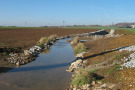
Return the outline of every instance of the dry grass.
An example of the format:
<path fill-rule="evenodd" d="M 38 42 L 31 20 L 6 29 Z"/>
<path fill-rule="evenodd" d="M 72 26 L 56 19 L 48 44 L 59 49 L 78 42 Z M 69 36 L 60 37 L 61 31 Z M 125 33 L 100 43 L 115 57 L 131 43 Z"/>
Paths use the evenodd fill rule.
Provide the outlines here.
<path fill-rule="evenodd" d="M 118 89 L 119 88 L 121 90 L 134 90 L 135 86 L 135 77 L 134 79 L 135 71 L 134 73 L 135 69 L 135 68 L 128 68 L 130 69 L 118 70 L 113 72 L 105 78 L 102 80 L 105 82 L 113 83 L 117 86 L 114 87 Z M 104 72 L 105 73 L 106 72 L 107 73 L 109 69 L 115 68 L 113 67 L 115 66 L 109 68 L 105 68 L 105 69 L 100 71 L 100 72 Z"/>
<path fill-rule="evenodd" d="M 129 68 L 131 69 L 122 70 L 120 73 L 122 77 L 121 76 L 122 79 L 120 84 L 121 88 L 121 90 L 131 90 L 132 89 L 133 90 L 135 87 L 135 76 L 134 78 L 135 74 L 135 68 Z"/>
<path fill-rule="evenodd" d="M 71 43 L 73 45 L 77 45 L 79 41 L 79 36 L 78 36 L 74 37 L 74 38 Z"/>
<path fill-rule="evenodd" d="M 135 45 L 135 35 L 124 35 L 120 37 L 107 38 L 103 38 L 98 40 L 87 42 L 85 44 L 86 47 L 89 48 L 89 52 L 91 52 L 91 56 L 93 54 L 101 53 L 102 52 L 106 52 L 108 49 L 108 51 L 119 47 L 123 47 L 128 46 Z"/>
<path fill-rule="evenodd" d="M 112 52 L 108 52 L 100 54 L 96 54 L 94 57 L 94 55 L 90 57 L 90 54 L 88 53 L 84 54 L 84 57 L 87 58 L 88 62 L 87 65 L 92 65 L 100 63 L 103 63 L 103 65 L 119 64 L 123 62 L 123 61 L 120 60 L 124 57 L 128 57 L 132 52 L 124 51 L 121 52 L 115 51 Z"/>
<path fill-rule="evenodd" d="M 48 44 L 50 40 L 51 40 L 58 37 L 56 34 L 52 35 L 48 37 L 41 37 L 38 43 L 37 42 L 38 46 L 42 47 L 44 43 L 45 44 Z"/>
<path fill-rule="evenodd" d="M 129 52 L 125 51 L 121 52 L 113 51 L 115 52 L 105 53 L 106 54 L 96 56 L 89 59 L 88 58 L 89 70 L 95 70 L 96 68 L 96 72 L 95 72 L 97 75 L 104 76 L 104 78 L 100 80 L 104 83 L 112 83 L 116 85 L 115 88 L 112 89 L 117 90 L 118 88 L 122 90 L 126 90 L 124 89 L 129 90 L 135 88 L 135 84 L 134 86 L 135 81 L 133 80 L 135 80 L 134 75 L 135 75 L 134 71 L 135 69 L 130 69 L 132 68 L 128 69 L 120 70 L 121 66 L 120 66 L 123 62 L 122 58 L 124 57 L 128 57 L 132 52 Z"/>
<path fill-rule="evenodd" d="M 47 37 L 41 37 L 41 39 L 39 41 L 40 44 L 46 44 L 51 40 Z"/>
<path fill-rule="evenodd" d="M 50 36 L 49 37 L 50 40 L 58 37 L 58 35 L 56 34 L 54 34 Z"/>
<path fill-rule="evenodd" d="M 134 79 L 135 72 L 134 74 L 135 68 L 126 69 L 122 70 L 119 69 L 121 64 L 125 61 L 122 60 L 123 57 L 127 57 L 134 52 L 129 52 L 125 51 L 121 52 L 115 51 L 110 51 L 113 49 L 120 47 L 135 45 L 135 35 L 129 32 L 126 32 L 122 30 L 119 30 L 114 33 L 116 34 L 124 34 L 123 36 L 119 37 L 108 38 L 104 38 L 89 42 L 85 42 L 85 45 L 88 49 L 89 47 L 89 53 L 87 53 L 83 56 L 88 60 L 88 63 L 89 69 L 93 69 L 93 70 L 98 68 L 98 70 L 94 73 L 98 73 L 96 74 L 106 77 L 100 81 L 103 81 L 105 83 L 114 83 L 116 85 L 114 89 L 114 90 L 119 88 L 119 89 L 123 90 L 127 90 L 134 89 L 135 87 L 135 77 Z"/>
<path fill-rule="evenodd" d="M 123 29 L 118 30 L 116 29 L 114 33 L 115 35 L 118 34 L 131 35 L 135 34 L 134 33 L 130 31 L 126 30 L 121 30 Z M 110 32 L 110 30 L 105 30 L 108 32 Z"/>

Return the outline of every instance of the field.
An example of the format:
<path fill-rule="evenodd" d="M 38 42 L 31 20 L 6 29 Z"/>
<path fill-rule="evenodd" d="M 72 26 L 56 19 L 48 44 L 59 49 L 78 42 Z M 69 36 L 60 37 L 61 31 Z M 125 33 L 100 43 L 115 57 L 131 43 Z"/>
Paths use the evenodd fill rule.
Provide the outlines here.
<path fill-rule="evenodd" d="M 0 46 L 1 48 L 8 47 L 20 47 L 24 49 L 26 49 L 36 44 L 39 39 L 44 36 L 49 36 L 53 34 L 57 34 L 59 36 L 63 36 L 73 34 L 89 32 L 101 29 L 105 29 L 108 30 L 112 29 L 112 28 L 117 30 L 118 33 L 120 33 L 124 31 L 124 34 L 127 34 L 127 31 L 132 31 L 129 33 L 134 32 L 135 34 L 135 29 L 129 28 L 120 28 L 112 26 L 97 26 L 93 27 L 95 26 L 88 27 L 84 26 L 86 27 L 79 27 L 75 26 L 77 27 L 72 27 L 56 28 L 50 28 L 34 27 L 0 27 Z"/>
<path fill-rule="evenodd" d="M 63 36 L 73 34 L 82 33 L 94 31 L 99 29 L 77 29 L 61 28 L 48 28 L 28 27 L 29 28 L 23 27 L 0 27 L 0 47 L 4 48 L 5 47 L 12 47 L 17 48 L 15 47 L 20 47 L 24 49 L 26 49 L 36 44 L 39 39 L 44 36 L 46 36 L 46 37 L 51 35 L 53 34 L 57 34 L 59 36 Z"/>
<path fill-rule="evenodd" d="M 7 71 L 13 68 L 14 66 L 15 68 L 15 64 L 12 64 L 6 61 L 5 60 L 4 58 L 8 57 L 8 53 L 12 52 L 11 51 L 11 50 L 17 52 L 15 51 L 20 52 L 22 52 L 22 50 L 27 49 L 31 47 L 37 43 L 40 39 L 42 37 L 47 37 L 51 35 L 56 34 L 59 36 L 65 36 L 67 35 L 80 33 L 91 32 L 96 30 L 98 29 L 76 29 L 60 28 L 48 28 L 32 27 L 0 27 L 0 73 L 3 72 Z M 5 50 L 5 46 L 7 49 Z M 5 51 L 3 52 L 3 48 Z M 2 51 L 1 49 L 2 47 Z"/>
<path fill-rule="evenodd" d="M 120 47 L 135 45 L 135 29 L 124 28 L 110 27 L 75 27 L 55 28 L 50 28 L 30 27 L 0 27 L 0 48 L 4 48 L 6 47 L 11 48 L 15 48 L 20 47 L 23 49 L 27 49 L 31 47 L 37 43 L 41 37 L 47 37 L 51 35 L 56 34 L 59 36 L 64 36 L 74 34 L 84 33 L 89 32 L 96 31 L 101 29 L 105 29 L 109 32 L 111 28 L 115 29 L 115 35 L 118 34 L 123 34 L 123 36 L 117 37 L 100 38 L 96 40 L 84 42 L 85 47 L 86 46 L 88 53 L 84 54 L 84 59 L 88 62 L 86 66 L 89 66 L 89 70 L 94 70 L 95 73 L 104 77 L 101 81 L 103 83 L 114 83 L 116 88 L 121 88 L 132 89 L 130 88 L 128 83 L 125 83 L 129 80 L 119 79 L 120 77 L 125 78 L 132 78 L 134 81 L 134 77 L 131 77 L 134 72 L 134 68 L 132 69 L 125 69 L 120 71 L 119 68 L 121 63 L 124 61 L 120 60 L 124 57 L 128 57 L 132 52 L 124 52 L 110 51 L 113 49 Z M 6 72 L 16 66 L 4 60 L 5 57 L 7 56 L 5 52 L 1 52 L 3 53 L 0 53 L 0 73 L 2 72 Z M 86 40 L 91 40 L 91 38 L 81 38 L 79 39 Z M 133 89 L 135 86 L 132 86 Z M 132 84 L 134 83 L 130 84 L 130 85 L 134 85 Z"/>
<path fill-rule="evenodd" d="M 131 32 L 135 33 L 135 28 L 121 28 L 114 26 L 74 26 L 72 27 L 64 27 L 67 28 L 77 28 L 90 29 L 106 29 L 106 30 L 110 29 L 123 30 L 131 31 Z"/>

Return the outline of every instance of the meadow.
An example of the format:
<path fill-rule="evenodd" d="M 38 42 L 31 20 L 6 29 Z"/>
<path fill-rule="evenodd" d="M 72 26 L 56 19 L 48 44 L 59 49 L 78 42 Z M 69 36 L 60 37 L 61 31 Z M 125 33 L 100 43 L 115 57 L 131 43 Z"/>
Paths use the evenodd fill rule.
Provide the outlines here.
<path fill-rule="evenodd" d="M 121 28 L 114 26 L 75 26 L 71 27 L 64 27 L 67 28 L 73 28 L 86 29 L 107 29 L 105 30 L 110 29 L 121 30 L 125 30 L 130 31 L 134 33 L 135 33 L 135 28 Z"/>

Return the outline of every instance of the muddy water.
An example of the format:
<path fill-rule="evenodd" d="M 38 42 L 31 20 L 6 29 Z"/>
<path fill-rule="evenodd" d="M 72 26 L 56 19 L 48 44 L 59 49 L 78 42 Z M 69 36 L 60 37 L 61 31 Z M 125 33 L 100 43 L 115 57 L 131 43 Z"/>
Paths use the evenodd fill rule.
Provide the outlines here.
<path fill-rule="evenodd" d="M 67 44 L 66 39 L 62 39 L 64 40 L 59 40 L 55 45 L 51 46 L 51 47 L 48 53 L 44 53 L 40 54 L 38 58 L 34 61 L 28 64 L 22 66 L 18 68 L 15 68 L 6 73 L 1 74 L 0 77 L 0 90 L 65 90 L 68 86 L 70 82 L 71 77 L 71 73 L 65 71 L 68 67 L 69 64 L 75 59 L 72 47 L 71 48 L 70 43 L 68 43 Z"/>

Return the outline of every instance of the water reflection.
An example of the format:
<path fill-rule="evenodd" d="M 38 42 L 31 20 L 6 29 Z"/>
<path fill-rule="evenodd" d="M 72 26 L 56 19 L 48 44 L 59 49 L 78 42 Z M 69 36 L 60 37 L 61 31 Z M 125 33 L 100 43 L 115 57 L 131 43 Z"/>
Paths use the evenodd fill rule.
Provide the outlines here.
<path fill-rule="evenodd" d="M 14 70 L 8 72 L 19 72 L 32 71 L 40 70 L 51 69 L 55 69 L 53 68 L 57 69 L 56 68 L 64 67 L 70 65 L 70 63 L 64 63 L 60 64 L 49 65 L 43 66 L 45 65 L 40 66 L 36 66 L 26 67 L 17 68 Z"/>
<path fill-rule="evenodd" d="M 47 49 L 43 51 L 42 54 L 50 53 L 50 49 Z"/>
<path fill-rule="evenodd" d="M 15 68 L 4 74 L 0 75 L 0 90 L 65 90 L 68 85 L 69 85 L 71 77 L 71 73 L 66 72 L 66 70 L 71 62 L 75 60 L 75 58 L 73 50 L 69 43 L 66 42 L 67 39 L 62 39 L 64 40 L 60 40 L 54 45 L 52 45 L 48 51 L 44 53 L 40 54 L 39 55 L 36 60 L 30 63 L 20 67 L 21 68 Z"/>

